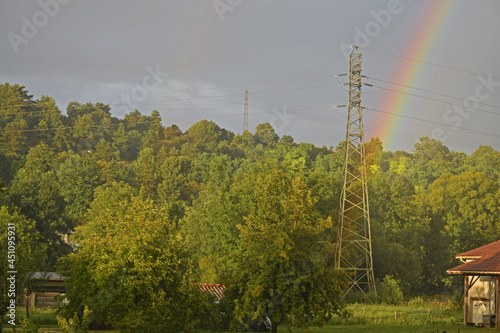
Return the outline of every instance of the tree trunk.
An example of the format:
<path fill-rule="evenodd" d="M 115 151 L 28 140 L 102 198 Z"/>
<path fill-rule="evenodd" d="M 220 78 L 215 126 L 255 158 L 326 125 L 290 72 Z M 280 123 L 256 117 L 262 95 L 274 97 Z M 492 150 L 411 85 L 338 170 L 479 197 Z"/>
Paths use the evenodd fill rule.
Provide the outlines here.
<path fill-rule="evenodd" d="M 271 333 L 276 333 L 278 332 L 277 328 L 278 328 L 277 322 L 274 322 L 273 320 L 272 324 L 272 328 Z"/>
<path fill-rule="evenodd" d="M 27 296 L 25 302 L 26 310 L 26 317 L 29 321 L 29 300 Z"/>

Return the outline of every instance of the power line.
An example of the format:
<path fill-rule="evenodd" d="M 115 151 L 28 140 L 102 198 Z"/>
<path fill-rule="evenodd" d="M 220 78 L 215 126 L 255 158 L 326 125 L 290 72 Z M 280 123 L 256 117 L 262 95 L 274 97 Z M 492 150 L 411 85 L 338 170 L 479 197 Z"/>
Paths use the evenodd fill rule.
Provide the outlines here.
<path fill-rule="evenodd" d="M 218 86 L 208 87 L 204 88 L 188 89 L 169 91 L 162 92 L 148 93 L 148 96 L 166 95 L 170 94 L 188 92 L 193 92 L 209 90 L 220 89 L 236 88 L 240 87 L 260 85 L 271 84 L 284 83 L 301 81 L 310 80 L 329 78 L 334 77 L 331 75 L 326 75 L 322 76 L 314 76 L 298 78 L 282 80 L 256 82 L 239 84 Z M 115 98 L 122 97 L 122 95 L 68 95 L 53 95 L 56 96 L 72 96 L 91 97 L 102 98 L 102 97 Z"/>
<path fill-rule="evenodd" d="M 108 127 L 115 126 L 119 126 L 120 124 L 129 125 L 147 124 L 158 123 L 154 121 L 145 121 L 143 122 L 137 122 L 129 123 L 125 122 L 104 124 L 85 125 L 79 126 L 64 126 L 41 129 L 10 130 L 8 131 L 9 133 L 30 132 L 35 132 L 48 131 L 62 129 L 89 128 Z M 239 117 L 242 115 L 238 113 L 239 114 L 223 115 L 213 115 L 198 117 L 176 118 L 169 118 L 168 121 L 170 122 L 184 120 L 190 120 L 207 119 L 214 118 L 235 117 Z M 289 112 L 311 110 L 332 109 L 332 106 L 322 106 L 318 107 L 311 107 L 299 109 L 286 110 L 282 110 L 282 112 Z M 249 115 L 270 114 L 275 113 L 276 109 L 272 111 L 256 112 L 249 113 Z"/>
<path fill-rule="evenodd" d="M 104 124 L 100 124 L 80 126 L 65 126 L 40 129 L 35 129 L 15 130 L 7 131 L 12 133 L 33 132 L 51 131 L 61 129 L 65 130 L 83 128 L 91 128 L 106 127 L 119 126 L 120 124 L 127 125 L 133 125 L 158 123 L 154 121 L 146 121 L 140 122 L 129 123 L 125 122 Z M 491 136 L 500 137 L 500 135 L 482 131 L 459 127 L 444 123 L 424 119 L 405 115 L 397 114 L 391 112 L 370 108 L 364 108 L 366 109 L 380 113 L 389 114 L 394 116 L 418 121 L 452 128 L 457 130 L 461 130 Z M 216 118 L 235 117 L 241 116 L 241 114 L 232 114 L 230 115 L 215 115 L 196 117 L 175 118 L 171 118 L 164 120 L 170 122 L 188 120 L 192 120 Z M 334 109 L 334 106 L 323 106 L 319 107 L 310 107 L 297 109 L 283 110 L 281 112 L 289 112 L 313 110 L 321 110 Z M 274 109 L 273 111 L 253 112 L 249 113 L 249 115 L 269 114 L 275 113 Z"/>
<path fill-rule="evenodd" d="M 498 137 L 500 137 L 500 135 L 482 131 L 471 129 L 461 127 L 457 127 L 449 124 L 424 119 L 405 115 L 396 114 L 391 112 L 369 108 L 365 108 L 365 109 L 377 112 L 391 115 L 409 119 L 433 124 L 448 127 L 459 130 L 467 131 L 480 134 L 493 136 Z"/>
<path fill-rule="evenodd" d="M 237 93 L 233 94 L 229 94 L 206 96 L 193 97 L 174 99 L 162 101 L 157 101 L 141 102 L 141 104 L 160 104 L 173 102 L 180 101 L 187 101 L 203 99 L 214 98 L 230 97 L 241 96 L 241 93 Z M 294 91 L 301 90 L 323 88 L 328 88 L 342 85 L 340 84 L 331 84 L 329 85 L 322 85 L 305 87 L 291 88 L 268 90 L 253 92 L 251 94 L 262 94 L 278 92 Z M 96 106 L 90 106 L 82 105 L 78 107 L 72 109 L 78 109 L 93 108 Z M 19 106 L 27 106 L 25 105 L 6 105 L 4 106 L 0 106 L 0 108 L 5 108 Z M 30 113 L 35 111 L 21 111 L 14 114 Z M 30 107 L 35 107 L 38 105 L 33 105 Z M 43 112 L 48 110 L 39 110 Z"/>
<path fill-rule="evenodd" d="M 364 48 L 359 47 L 362 49 L 386 55 L 403 59 L 421 63 L 434 66 L 465 73 L 475 75 L 485 76 L 489 76 L 489 75 L 461 69 L 449 66 L 433 63 L 421 60 L 403 56 L 393 54 L 386 52 L 381 51 L 368 48 Z M 500 78 L 492 76 L 492 79 L 499 80 L 500 80 Z"/>
<path fill-rule="evenodd" d="M 341 84 L 331 84 L 329 85 L 322 85 L 305 87 L 280 89 L 268 90 L 252 92 L 252 95 L 258 94 L 262 94 L 280 92 L 293 91 L 311 89 L 324 88 L 328 88 L 338 86 Z M 209 98 L 218 98 L 225 97 L 242 96 L 241 92 L 236 94 L 230 94 L 210 96 L 193 97 L 161 101 L 156 102 L 152 101 L 148 102 L 144 102 L 141 104 L 155 104 L 168 103 L 178 101 L 195 100 Z"/>
<path fill-rule="evenodd" d="M 449 105 L 460 106 L 462 105 L 460 105 L 437 99 L 418 95 L 406 92 L 396 90 L 379 86 L 377 86 L 373 85 L 373 87 L 381 89 L 411 96 L 428 100 L 446 104 Z M 500 113 L 474 108 L 474 111 L 477 111 L 492 114 L 500 117 Z"/>
<path fill-rule="evenodd" d="M 367 79 L 369 79 L 393 85 L 395 85 L 407 88 L 414 90 L 420 91 L 437 95 L 445 97 L 452 98 L 460 100 L 464 100 L 464 98 L 445 94 L 432 91 L 411 86 L 393 82 L 372 77 L 367 77 Z M 479 102 L 477 102 L 477 104 L 491 107 L 500 109 L 500 106 L 485 103 Z"/>
<path fill-rule="evenodd" d="M 269 84 L 286 83 L 299 81 L 321 79 L 334 77 L 331 75 L 324 76 L 314 76 L 308 77 L 298 78 L 283 80 L 269 81 L 265 81 L 249 83 L 238 84 L 234 85 L 218 86 L 204 88 L 194 89 L 190 89 L 160 93 L 153 93 L 150 95 L 165 94 L 184 92 L 200 91 L 218 89 L 236 88 L 248 86 L 261 85 Z"/>

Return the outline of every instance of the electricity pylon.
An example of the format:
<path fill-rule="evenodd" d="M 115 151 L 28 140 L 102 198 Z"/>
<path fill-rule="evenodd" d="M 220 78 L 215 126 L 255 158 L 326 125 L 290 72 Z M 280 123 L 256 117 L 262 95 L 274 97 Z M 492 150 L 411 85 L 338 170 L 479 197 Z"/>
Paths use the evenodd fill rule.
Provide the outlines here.
<path fill-rule="evenodd" d="M 364 297 L 371 301 L 368 297 L 369 291 L 376 294 L 373 267 L 369 209 L 366 168 L 361 99 L 362 82 L 361 69 L 361 51 L 355 46 L 350 56 L 349 85 L 349 100 L 345 155 L 343 170 L 343 180 L 339 216 L 339 225 L 337 239 L 337 247 L 336 268 L 346 273 L 348 284 L 344 297 L 351 291 L 361 292 Z"/>
<path fill-rule="evenodd" d="M 245 102 L 244 115 L 243 128 L 243 132 L 248 131 L 248 90 L 246 90 L 245 93 Z"/>

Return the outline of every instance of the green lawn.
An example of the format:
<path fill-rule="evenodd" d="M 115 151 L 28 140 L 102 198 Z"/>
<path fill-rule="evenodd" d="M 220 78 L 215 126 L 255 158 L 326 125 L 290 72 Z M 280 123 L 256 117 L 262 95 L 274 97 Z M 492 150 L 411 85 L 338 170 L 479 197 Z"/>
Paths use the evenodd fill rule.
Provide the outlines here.
<path fill-rule="evenodd" d="M 474 333 L 485 332 L 485 328 L 466 327 L 459 325 L 400 325 L 402 326 L 394 325 L 343 325 L 339 326 L 329 326 L 321 328 L 311 328 L 307 331 L 310 333 L 363 333 L 368 332 L 383 333 L 387 332 L 410 333 L 415 333 L 419 332 L 423 333 L 438 332 L 440 333 L 445 331 L 448 333 L 452 333 L 456 332 L 465 333 L 476 332 Z M 292 330 L 291 333 L 297 333 L 302 332 L 299 330 Z M 281 332 L 287 332 L 285 328 L 278 331 Z"/>
<path fill-rule="evenodd" d="M 393 332 L 420 332 L 424 333 L 437 332 L 441 333 L 445 331 L 449 333 L 456 332 L 464 333 L 485 331 L 485 328 L 465 327 L 459 324 L 462 320 L 462 309 L 449 309 L 446 304 L 438 303 L 431 304 L 409 305 L 376 305 L 352 304 L 348 306 L 351 316 L 347 318 L 334 317 L 327 326 L 321 328 L 315 327 L 309 328 L 308 332 L 315 333 L 334 333 Z M 30 308 L 30 318 L 42 327 L 41 332 L 58 332 L 55 309 L 45 308 Z M 304 331 L 298 330 L 289 330 L 285 327 L 280 327 L 278 332 L 286 332 L 299 333 Z M 16 317 L 20 321 L 24 318 L 25 312 L 19 307 Z M 7 332 L 10 325 L 3 325 Z M 197 331 L 201 333 L 210 333 L 207 331 Z"/>
<path fill-rule="evenodd" d="M 36 323 L 40 324 L 41 326 L 48 327 L 50 326 L 57 327 L 56 310 L 55 308 L 29 308 L 29 318 Z M 16 321 L 20 323 L 26 316 L 26 309 L 23 307 L 18 307 L 16 311 Z"/>
<path fill-rule="evenodd" d="M 459 332 L 461 333 L 486 331 L 484 328 L 469 327 L 465 327 L 459 323 L 463 321 L 463 313 L 461 309 L 449 309 L 448 305 L 444 303 L 426 303 L 418 305 L 410 305 L 406 304 L 396 305 L 378 305 L 352 304 L 348 306 L 351 316 L 347 318 L 334 317 L 328 326 L 320 328 L 316 327 L 311 327 L 307 332 L 316 333 L 328 333 L 333 332 L 337 333 L 392 332 L 410 333 L 417 332 L 428 333 L 432 332 L 441 333 L 445 331 L 448 333 Z M 301 332 L 300 330 L 292 330 L 291 332 L 296 333 Z M 286 332 L 286 329 L 282 329 L 281 332 Z"/>

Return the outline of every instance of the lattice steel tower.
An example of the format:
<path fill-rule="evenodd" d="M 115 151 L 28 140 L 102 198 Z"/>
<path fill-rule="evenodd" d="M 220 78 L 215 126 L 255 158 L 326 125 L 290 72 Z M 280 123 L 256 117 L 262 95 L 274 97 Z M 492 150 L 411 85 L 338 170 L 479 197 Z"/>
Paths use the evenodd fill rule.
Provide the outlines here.
<path fill-rule="evenodd" d="M 359 291 L 367 298 L 367 292 L 376 292 L 374 280 L 368 195 L 366 169 L 361 99 L 362 81 L 361 71 L 362 59 L 360 50 L 355 46 L 350 56 L 349 85 L 349 100 L 345 155 L 343 170 L 343 180 L 339 216 L 339 225 L 337 239 L 337 249 L 336 268 L 345 272 L 349 283 L 344 297 L 352 291 Z"/>
<path fill-rule="evenodd" d="M 246 131 L 248 131 L 248 90 L 246 90 L 245 93 L 245 100 L 244 115 L 243 128 L 243 132 Z"/>

